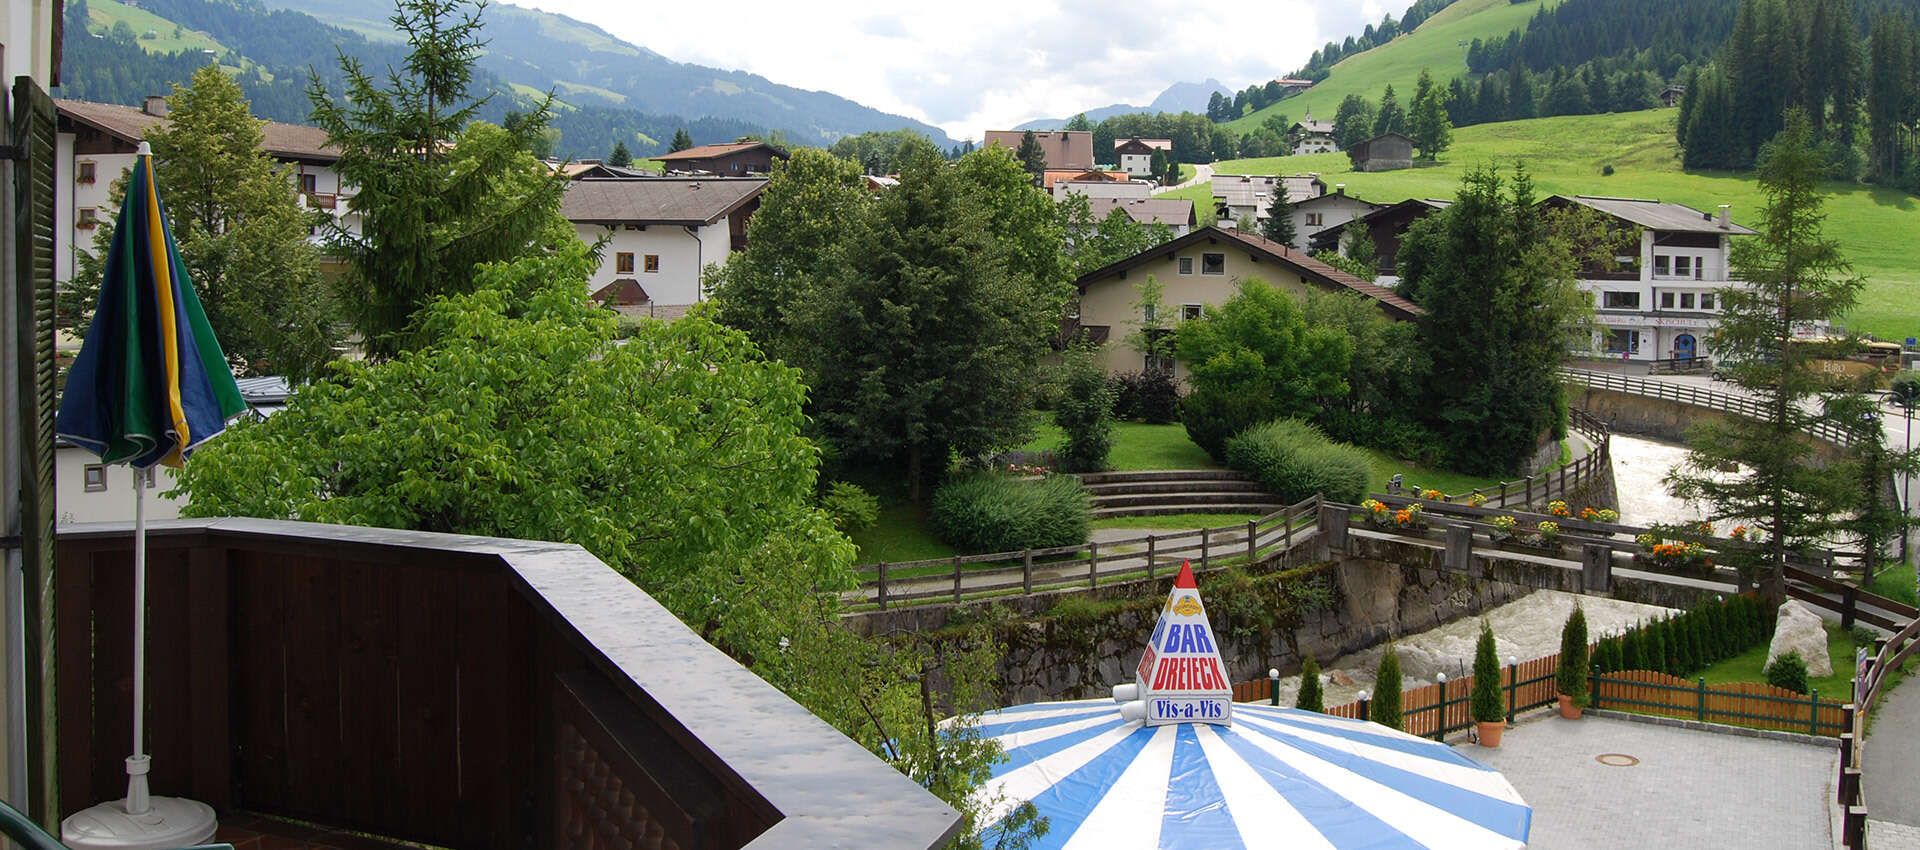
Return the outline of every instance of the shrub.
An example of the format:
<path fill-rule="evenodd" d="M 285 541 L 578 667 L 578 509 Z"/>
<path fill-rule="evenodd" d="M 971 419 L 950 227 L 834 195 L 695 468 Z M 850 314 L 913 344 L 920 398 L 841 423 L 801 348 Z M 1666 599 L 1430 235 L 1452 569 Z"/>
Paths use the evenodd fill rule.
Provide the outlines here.
<path fill-rule="evenodd" d="M 1765 669 L 1764 674 L 1769 684 L 1803 695 L 1808 693 L 1809 688 L 1807 664 L 1797 652 L 1789 652 L 1778 657 Z"/>
<path fill-rule="evenodd" d="M 1182 323 L 1175 335 L 1177 358 L 1187 366 L 1191 392 L 1183 406 L 1183 419 L 1193 440 L 1216 459 L 1223 459 L 1226 440 L 1253 424 L 1290 416 L 1311 417 L 1320 411 L 1320 400 L 1345 396 L 1349 390 L 1345 378 L 1352 361 L 1354 344 L 1346 328 L 1309 323 L 1296 296 L 1251 277 L 1238 285 L 1234 295 L 1196 320 Z"/>
<path fill-rule="evenodd" d="M 1114 393 L 1105 374 L 1094 358 L 1093 348 L 1075 345 L 1064 353 L 1060 370 L 1054 418 L 1066 437 L 1056 455 L 1065 471 L 1094 472 L 1105 469 L 1112 444 Z"/>
<path fill-rule="evenodd" d="M 1377 668 L 1375 693 L 1372 699 L 1369 720 L 1404 732 L 1402 709 L 1402 674 L 1396 647 L 1390 643 L 1387 647 Z"/>
<path fill-rule="evenodd" d="M 1364 497 L 1371 475 L 1371 458 L 1363 449 L 1330 441 L 1314 425 L 1298 419 L 1285 419 L 1254 426 L 1228 441 L 1226 456 L 1229 466 L 1252 475 L 1268 490 L 1288 502 L 1298 501 L 1318 493 L 1330 500 L 1353 503 Z"/>
<path fill-rule="evenodd" d="M 843 481 L 835 481 L 830 484 L 819 500 L 820 507 L 831 517 L 836 527 L 845 533 L 872 527 L 877 521 L 880 506 L 878 500 L 859 485 Z"/>
<path fill-rule="evenodd" d="M 1478 722 L 1499 722 L 1505 719 L 1505 709 L 1501 685 L 1501 671 L 1497 656 L 1495 637 L 1488 622 L 1483 619 L 1481 632 L 1476 645 L 1473 672 L 1474 679 L 1470 702 L 1470 709 L 1474 720 Z"/>
<path fill-rule="evenodd" d="M 1638 670 L 1649 669 L 1645 654 L 1645 640 L 1642 628 L 1636 627 L 1627 631 L 1622 640 L 1620 670 Z"/>
<path fill-rule="evenodd" d="M 1295 703 L 1296 708 L 1316 712 L 1324 712 L 1322 685 L 1319 680 L 1321 672 L 1316 660 L 1309 654 L 1304 660 L 1301 673 L 1301 682 Z"/>
<path fill-rule="evenodd" d="M 1155 369 L 1114 375 L 1109 381 L 1115 391 L 1114 414 L 1121 419 L 1156 424 L 1168 424 L 1180 421 L 1180 394 L 1173 373 L 1167 370 Z"/>
<path fill-rule="evenodd" d="M 1615 173 L 1615 166 L 1609 163 L 1604 165 L 1602 169 L 1602 176 L 1613 176 Z"/>
<path fill-rule="evenodd" d="M 1216 460 L 1224 460 L 1226 456 L 1226 445 L 1231 438 L 1263 420 L 1267 415 L 1266 406 L 1244 397 L 1231 394 L 1194 392 L 1185 397 L 1181 404 L 1181 420 L 1190 439 Z"/>
<path fill-rule="evenodd" d="M 1556 673 L 1556 685 L 1559 694 L 1571 697 L 1576 705 L 1583 706 L 1587 704 L 1588 696 L 1589 652 L 1587 623 L 1582 609 L 1577 603 L 1563 627 L 1561 646 Z"/>
<path fill-rule="evenodd" d="M 1020 481 L 992 472 L 977 472 L 955 478 L 937 489 L 932 500 L 932 522 L 936 536 L 965 552 L 982 553 L 1077 545 L 1087 540 L 1091 509 L 1089 497 L 1076 478 L 1056 475 L 1036 481 Z"/>

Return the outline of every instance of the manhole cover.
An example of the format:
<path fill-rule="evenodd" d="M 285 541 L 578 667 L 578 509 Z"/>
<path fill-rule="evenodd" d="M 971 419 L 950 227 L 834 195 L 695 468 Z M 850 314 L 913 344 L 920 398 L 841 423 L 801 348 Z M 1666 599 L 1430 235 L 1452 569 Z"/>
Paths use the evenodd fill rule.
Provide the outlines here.
<path fill-rule="evenodd" d="M 1634 766 L 1639 763 L 1639 759 L 1630 755 L 1615 753 L 1607 753 L 1596 756 L 1596 761 L 1606 766 L 1627 767 Z"/>

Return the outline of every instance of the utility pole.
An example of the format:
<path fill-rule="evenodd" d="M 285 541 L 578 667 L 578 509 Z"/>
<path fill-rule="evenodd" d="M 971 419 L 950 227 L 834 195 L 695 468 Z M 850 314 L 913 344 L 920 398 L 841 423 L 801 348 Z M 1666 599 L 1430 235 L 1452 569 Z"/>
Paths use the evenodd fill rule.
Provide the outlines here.
<path fill-rule="evenodd" d="M 1910 461 L 1912 450 L 1913 423 L 1916 409 L 1920 409 L 1920 380 L 1904 378 L 1894 383 L 1888 398 L 1903 411 L 1905 422 L 1904 457 Z M 1903 563 L 1912 563 L 1911 534 L 1911 505 L 1913 497 L 1913 473 L 1904 469 L 1902 475 L 1903 487 L 1900 495 L 1902 515 L 1901 557 Z M 1916 593 L 1920 595 L 1920 569 L 1916 569 Z"/>

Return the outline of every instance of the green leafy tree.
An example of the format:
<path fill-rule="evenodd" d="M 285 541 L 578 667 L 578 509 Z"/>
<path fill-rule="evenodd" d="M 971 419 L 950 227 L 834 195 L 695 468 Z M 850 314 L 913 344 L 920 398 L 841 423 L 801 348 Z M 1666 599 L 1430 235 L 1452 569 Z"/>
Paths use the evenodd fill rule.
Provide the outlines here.
<path fill-rule="evenodd" d="M 1036 136 L 1033 131 L 1029 130 L 1023 134 L 1021 142 L 1015 157 L 1029 174 L 1037 177 L 1047 168 L 1047 158 L 1044 150 L 1038 142 Z"/>
<path fill-rule="evenodd" d="M 1147 275 L 1136 287 L 1136 297 L 1131 306 L 1136 317 L 1133 330 L 1126 339 L 1126 343 L 1132 348 L 1143 353 L 1149 362 L 1171 362 L 1175 354 L 1175 338 L 1170 325 L 1165 302 L 1165 286 L 1152 275 Z"/>
<path fill-rule="evenodd" d="M 1764 555 L 1756 565 L 1764 570 L 1766 595 L 1776 600 L 1784 595 L 1784 569 L 1790 553 L 1836 533 L 1856 503 L 1858 489 L 1847 477 L 1822 470 L 1810 432 L 1820 421 L 1832 421 L 1836 411 L 1813 403 L 1836 389 L 1813 361 L 1825 346 L 1795 342 L 1795 330 L 1839 318 L 1854 305 L 1862 285 L 1834 239 L 1824 235 L 1820 186 L 1823 164 L 1805 115 L 1794 109 L 1780 135 L 1764 147 L 1757 172 L 1766 201 L 1755 236 L 1735 242 L 1730 257 L 1731 276 L 1749 285 L 1722 290 L 1722 314 L 1713 336 L 1714 348 L 1732 381 L 1763 401 L 1765 415 L 1698 424 L 1690 433 L 1687 460 L 1666 479 L 1674 495 L 1706 505 L 1710 519 L 1750 522 L 1765 530 Z M 1838 424 L 1854 428 L 1858 420 Z"/>
<path fill-rule="evenodd" d="M 1588 699 L 1589 652 L 1588 629 L 1583 610 L 1577 603 L 1563 626 L 1556 676 L 1556 688 L 1558 694 L 1572 698 L 1576 705 L 1585 706 Z"/>
<path fill-rule="evenodd" d="M 1298 236 L 1293 219 L 1293 208 L 1283 182 L 1277 180 L 1273 195 L 1267 210 L 1267 217 L 1261 228 L 1261 235 L 1268 239 L 1291 247 Z"/>
<path fill-rule="evenodd" d="M 261 122 L 253 118 L 239 86 L 216 66 L 208 65 L 195 72 L 189 86 L 177 87 L 169 97 L 169 120 L 148 130 L 146 137 L 154 149 L 156 186 L 169 215 L 176 243 L 213 329 L 236 372 L 243 375 L 282 375 L 297 383 L 320 374 L 342 336 L 339 311 L 320 274 L 318 253 L 307 238 L 316 216 L 303 208 L 291 177 L 262 148 Z M 108 222 L 96 229 L 93 253 L 80 255 L 73 286 L 62 292 L 72 331 L 83 335 L 90 321 L 113 229 Z M 111 193 L 115 209 L 124 198 L 124 181 L 117 181 Z"/>
<path fill-rule="evenodd" d="M 1149 157 L 1149 172 L 1166 185 L 1173 185 L 1165 180 L 1166 176 L 1170 173 L 1177 177 L 1178 168 L 1171 163 L 1164 151 L 1155 149 Z"/>
<path fill-rule="evenodd" d="M 1054 410 L 1055 424 L 1063 431 L 1064 439 L 1057 453 L 1064 470 L 1070 472 L 1097 472 L 1105 469 L 1112 444 L 1115 392 L 1104 371 L 1096 360 L 1095 349 L 1085 345 L 1073 345 L 1064 353 L 1059 370 L 1058 398 Z"/>
<path fill-rule="evenodd" d="M 633 158 L 624 140 L 618 140 L 607 157 L 606 164 L 610 166 L 621 168 L 631 167 Z"/>
<path fill-rule="evenodd" d="M 546 128 L 551 97 L 541 103 L 512 131 L 472 121 L 482 102 L 469 97 L 473 65 L 481 52 L 479 6 L 466 0 L 403 0 L 391 21 L 412 46 L 404 65 L 381 77 L 368 72 L 356 58 L 340 57 L 346 97 L 337 99 L 316 74 L 308 83 L 314 121 L 342 151 L 336 167 L 343 181 L 359 187 L 348 208 L 361 220 L 358 234 L 334 222 L 327 228 L 332 250 L 345 260 L 341 302 L 375 358 L 390 357 L 412 346 L 408 328 L 416 312 L 436 298 L 472 291 L 475 267 L 578 240 L 572 228 L 557 212 L 567 181 L 530 155 L 533 137 Z"/>
<path fill-rule="evenodd" d="M 1391 132 L 1407 133 L 1408 129 L 1408 119 L 1405 109 L 1400 105 L 1397 95 L 1392 86 L 1388 85 L 1383 94 L 1372 124 L 1371 135 L 1376 136 Z"/>
<path fill-rule="evenodd" d="M 1092 124 L 1085 113 L 1079 113 L 1069 120 L 1064 129 L 1071 131 L 1090 131 L 1094 129 Z"/>
<path fill-rule="evenodd" d="M 1365 268 L 1367 273 L 1356 275 L 1369 281 L 1377 276 L 1377 250 L 1369 228 L 1360 223 L 1348 225 L 1342 239 L 1344 256 L 1354 263 Z"/>
<path fill-rule="evenodd" d="M 1498 660 L 1495 636 L 1489 623 L 1484 618 L 1476 644 L 1473 668 L 1473 683 L 1470 695 L 1470 713 L 1476 722 L 1501 722 L 1505 720 L 1505 702 L 1502 691 L 1502 671 Z"/>
<path fill-rule="evenodd" d="M 1316 659 L 1310 653 L 1303 661 L 1301 673 L 1301 683 L 1296 696 L 1295 708 L 1320 713 L 1325 713 L 1323 687 L 1320 681 L 1321 671 Z"/>
<path fill-rule="evenodd" d="M 1336 113 L 1335 122 L 1335 131 L 1336 143 L 1343 149 L 1347 149 L 1371 137 L 1375 114 L 1372 104 L 1363 96 L 1356 94 L 1349 94 L 1341 102 Z"/>
<path fill-rule="evenodd" d="M 1176 356 L 1187 365 L 1191 391 L 1184 403 L 1183 418 L 1190 438 L 1217 459 L 1224 458 L 1225 441 L 1251 425 L 1289 417 L 1312 418 L 1319 410 L 1319 399 L 1346 393 L 1345 377 L 1352 355 L 1352 341 L 1339 328 L 1311 327 L 1295 297 L 1256 278 L 1239 282 L 1234 295 L 1198 320 L 1184 322 L 1176 332 Z"/>
<path fill-rule="evenodd" d="M 1409 124 L 1412 138 L 1419 149 L 1421 158 L 1431 162 L 1450 145 L 1452 126 L 1448 111 L 1449 91 L 1435 84 L 1427 69 L 1423 68 L 1417 83 Z"/>
<path fill-rule="evenodd" d="M 682 151 L 694 147 L 693 140 L 685 128 L 677 128 L 670 142 L 669 153 Z"/>
<path fill-rule="evenodd" d="M 1370 704 L 1369 719 L 1373 722 L 1386 726 L 1392 729 L 1404 731 L 1402 696 L 1403 678 L 1396 646 L 1389 642 L 1376 669 L 1375 690 Z"/>

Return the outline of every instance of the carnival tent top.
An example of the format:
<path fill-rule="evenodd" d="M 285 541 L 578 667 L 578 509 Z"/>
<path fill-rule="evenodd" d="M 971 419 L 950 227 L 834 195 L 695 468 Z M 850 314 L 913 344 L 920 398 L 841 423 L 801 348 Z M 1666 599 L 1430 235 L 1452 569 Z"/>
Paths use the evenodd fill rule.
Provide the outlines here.
<path fill-rule="evenodd" d="M 1294 709 L 1229 703 L 1227 711 L 1205 708 L 1217 694 L 1182 692 L 1206 690 L 1225 667 L 1180 661 L 1163 676 L 1158 667 L 1204 645 L 1214 665 L 1220 664 L 1210 633 L 1198 636 L 1183 628 L 1206 621 L 1190 571 L 1184 566 L 1137 673 L 1139 683 L 1115 688 L 1115 699 L 1046 703 L 1008 708 L 976 717 L 978 734 L 1002 743 L 1008 756 L 978 794 L 991 805 L 986 820 L 993 823 L 1028 800 L 1048 822 L 1048 832 L 1034 847 L 1115 850 L 1230 850 L 1234 848 L 1453 848 L 1477 850 L 1525 847 L 1532 812 L 1504 777 L 1445 745 L 1374 724 Z"/>

